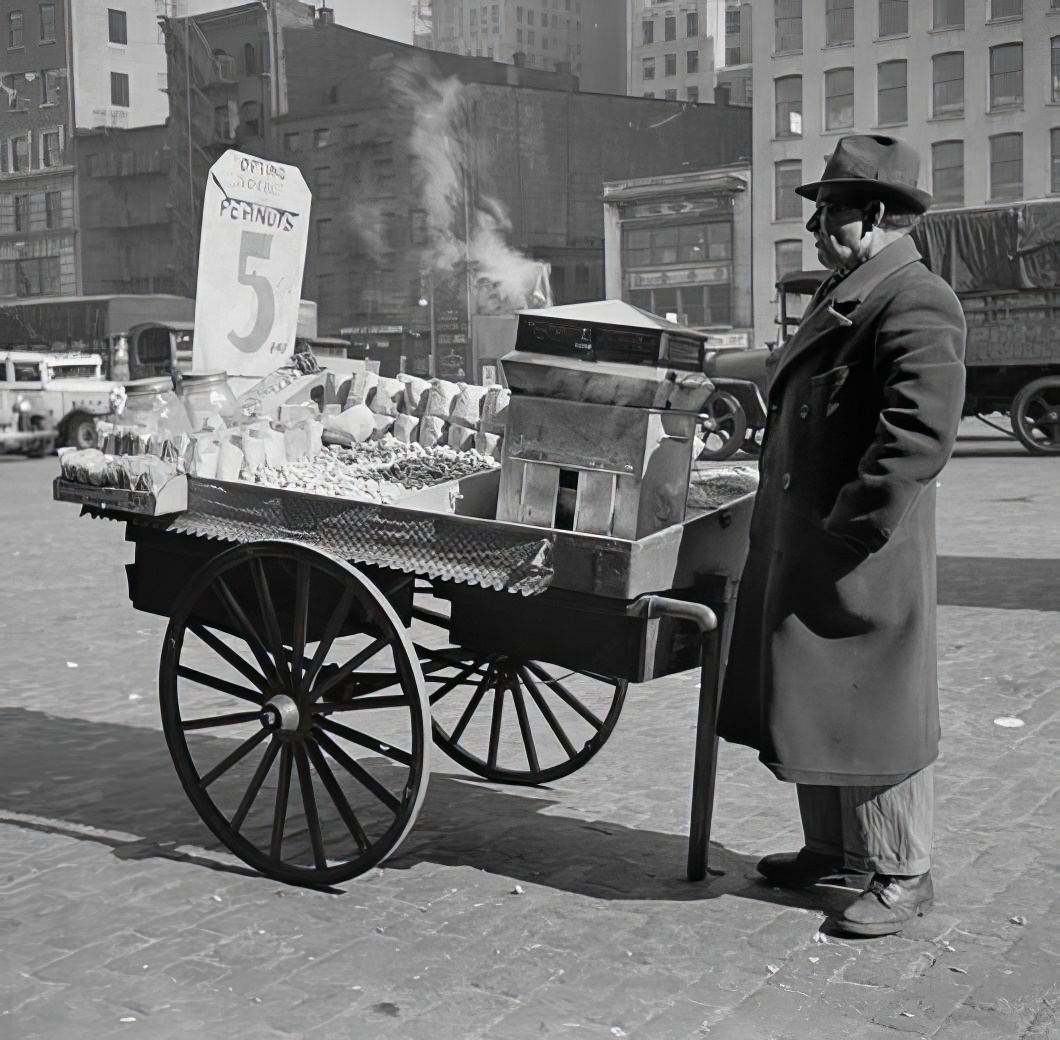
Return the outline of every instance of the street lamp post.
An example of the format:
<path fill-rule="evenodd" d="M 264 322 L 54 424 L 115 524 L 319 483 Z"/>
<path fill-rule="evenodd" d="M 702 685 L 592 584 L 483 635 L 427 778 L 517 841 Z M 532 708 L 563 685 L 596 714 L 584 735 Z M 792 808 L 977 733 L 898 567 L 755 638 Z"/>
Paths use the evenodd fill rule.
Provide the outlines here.
<path fill-rule="evenodd" d="M 421 275 L 421 295 L 417 304 L 428 307 L 429 333 L 429 352 L 428 373 L 432 379 L 436 374 L 437 345 L 435 299 L 433 267 Z M 425 286 L 426 291 L 422 292 Z"/>

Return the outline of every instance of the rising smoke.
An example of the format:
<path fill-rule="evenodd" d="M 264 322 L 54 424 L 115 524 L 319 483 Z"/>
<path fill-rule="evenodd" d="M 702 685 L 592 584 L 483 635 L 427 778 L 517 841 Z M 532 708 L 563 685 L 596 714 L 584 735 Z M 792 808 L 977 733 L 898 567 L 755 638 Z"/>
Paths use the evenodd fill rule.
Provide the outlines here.
<path fill-rule="evenodd" d="M 552 304 L 546 265 L 530 259 L 509 245 L 506 238 L 512 226 L 504 205 L 495 198 L 478 193 L 473 182 L 488 172 L 479 164 L 472 179 L 473 160 L 477 143 L 472 137 L 467 87 L 455 76 L 441 81 L 431 75 L 426 61 L 402 63 L 392 72 L 392 83 L 398 103 L 408 107 L 414 117 L 408 147 L 415 166 L 414 187 L 426 216 L 427 232 L 424 261 L 441 279 L 451 278 L 469 266 L 476 291 L 478 313 L 508 312 L 526 307 Z"/>

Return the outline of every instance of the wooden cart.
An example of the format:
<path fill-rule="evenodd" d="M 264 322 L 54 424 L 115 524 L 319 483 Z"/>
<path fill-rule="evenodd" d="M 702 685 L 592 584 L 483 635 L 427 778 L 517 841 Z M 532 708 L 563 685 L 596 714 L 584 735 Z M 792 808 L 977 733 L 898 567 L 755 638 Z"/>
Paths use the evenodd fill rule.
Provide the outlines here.
<path fill-rule="evenodd" d="M 164 735 L 184 790 L 206 825 L 239 858 L 268 876 L 290 883 L 325 885 L 350 879 L 377 864 L 397 848 L 416 820 L 426 790 L 432 741 L 459 764 L 488 780 L 522 785 L 552 782 L 583 766 L 602 748 L 617 722 L 629 683 L 701 667 L 688 871 L 691 881 L 705 877 L 717 744 L 714 725 L 737 579 L 745 555 L 752 494 L 634 541 L 495 521 L 498 471 L 463 479 L 452 512 L 436 512 L 431 490 L 390 507 L 254 486 L 188 478 L 187 509 L 169 516 L 136 515 L 137 503 L 56 480 L 55 498 L 80 501 L 86 514 L 124 521 L 136 556 L 127 569 L 133 607 L 170 618 L 160 658 L 159 689 Z"/>

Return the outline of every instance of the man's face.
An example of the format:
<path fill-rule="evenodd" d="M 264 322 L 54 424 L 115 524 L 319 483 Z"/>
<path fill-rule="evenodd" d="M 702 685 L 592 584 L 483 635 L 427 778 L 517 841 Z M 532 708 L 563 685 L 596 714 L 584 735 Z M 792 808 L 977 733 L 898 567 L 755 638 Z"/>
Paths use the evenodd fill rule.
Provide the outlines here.
<path fill-rule="evenodd" d="M 826 267 L 835 271 L 851 269 L 862 261 L 868 231 L 864 223 L 867 218 L 865 203 L 844 196 L 841 192 L 823 186 L 818 193 L 815 212 L 805 226 L 813 234 L 820 262 Z"/>

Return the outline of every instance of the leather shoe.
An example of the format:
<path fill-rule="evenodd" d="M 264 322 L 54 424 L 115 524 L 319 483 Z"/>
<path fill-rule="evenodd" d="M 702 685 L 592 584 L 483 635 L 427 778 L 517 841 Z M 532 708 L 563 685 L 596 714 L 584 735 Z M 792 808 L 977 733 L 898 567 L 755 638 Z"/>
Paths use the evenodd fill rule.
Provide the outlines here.
<path fill-rule="evenodd" d="M 829 923 L 849 934 L 872 937 L 894 934 L 916 917 L 926 914 L 933 907 L 933 888 L 931 876 L 928 872 L 917 876 L 903 877 L 875 874 L 864 892 L 839 915 L 830 919 Z"/>
<path fill-rule="evenodd" d="M 759 861 L 756 868 L 760 874 L 770 882 L 783 887 L 808 887 L 816 884 L 825 878 L 843 875 L 844 869 L 842 861 L 810 850 L 804 847 L 796 853 L 780 853 L 768 855 Z"/>

